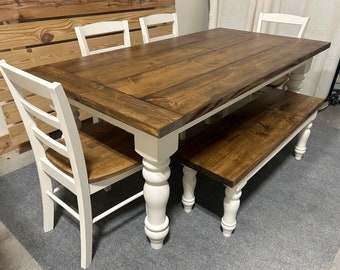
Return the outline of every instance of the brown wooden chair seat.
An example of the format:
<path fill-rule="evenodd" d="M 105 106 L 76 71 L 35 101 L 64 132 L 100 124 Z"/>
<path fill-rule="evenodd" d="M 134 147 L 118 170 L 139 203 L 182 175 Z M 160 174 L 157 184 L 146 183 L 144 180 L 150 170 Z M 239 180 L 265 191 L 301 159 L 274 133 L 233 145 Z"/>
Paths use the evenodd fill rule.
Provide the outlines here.
<path fill-rule="evenodd" d="M 106 122 L 101 121 L 97 123 L 86 125 L 79 130 L 79 134 L 84 154 L 88 177 L 88 181 L 92 183 L 106 178 L 115 176 L 136 167 L 141 165 L 142 158 L 134 150 L 134 139 L 133 135 Z M 69 159 L 50 148 L 46 151 L 46 155 L 50 161 L 60 169 L 69 175 L 72 175 L 72 170 Z M 63 140 L 59 141 L 64 144 Z"/>
<path fill-rule="evenodd" d="M 183 184 L 184 190 L 182 200 L 186 212 L 190 212 L 195 202 L 194 191 L 196 183 L 196 171 L 206 175 L 226 185 L 226 196 L 224 202 L 224 215 L 221 222 L 224 235 L 229 237 L 236 226 L 236 215 L 240 202 L 241 190 L 250 178 L 259 170 L 278 152 L 299 133 L 300 138 L 295 148 L 296 159 L 300 159 L 305 152 L 307 140 L 310 132 L 311 122 L 316 116 L 318 108 L 323 103 L 322 99 L 276 89 L 272 91 L 254 100 L 233 113 L 206 128 L 202 132 L 187 140 L 181 145 L 175 156 L 184 165 L 183 172 Z"/>

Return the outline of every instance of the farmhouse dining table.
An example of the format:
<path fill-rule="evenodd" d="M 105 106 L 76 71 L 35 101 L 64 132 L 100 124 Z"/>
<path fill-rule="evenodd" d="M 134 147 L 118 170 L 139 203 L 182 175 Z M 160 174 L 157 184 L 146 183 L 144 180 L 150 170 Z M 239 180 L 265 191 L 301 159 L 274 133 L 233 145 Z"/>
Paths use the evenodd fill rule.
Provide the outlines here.
<path fill-rule="evenodd" d="M 293 38 L 236 30 L 217 28 L 152 43 L 134 46 L 128 48 L 32 68 L 28 71 L 49 81 L 58 81 L 62 84 L 71 104 L 134 134 L 135 142 L 135 149 L 143 158 L 144 196 L 146 204 L 145 232 L 150 240 L 152 249 L 160 249 L 169 231 L 169 220 L 166 214 L 166 207 L 170 193 L 168 181 L 170 174 L 170 157 L 178 150 L 180 133 L 225 109 L 234 103 L 248 96 L 284 75 L 289 73 L 288 90 L 297 92 L 301 89 L 305 73 L 309 70 L 313 56 L 325 50 L 330 46 L 329 42 Z"/>

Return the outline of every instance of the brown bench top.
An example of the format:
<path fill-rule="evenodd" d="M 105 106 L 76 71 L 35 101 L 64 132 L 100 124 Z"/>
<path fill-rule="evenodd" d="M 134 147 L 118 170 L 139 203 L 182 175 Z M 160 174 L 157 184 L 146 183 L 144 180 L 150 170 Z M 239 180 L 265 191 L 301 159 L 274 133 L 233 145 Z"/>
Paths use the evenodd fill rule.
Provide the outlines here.
<path fill-rule="evenodd" d="M 236 111 L 208 127 L 198 134 L 184 142 L 180 147 L 175 156 L 185 165 L 203 173 L 209 177 L 220 181 L 228 186 L 233 187 L 238 183 L 254 168 L 282 143 L 285 139 L 310 117 L 320 106 L 324 101 L 318 98 L 276 89 L 258 98 Z"/>

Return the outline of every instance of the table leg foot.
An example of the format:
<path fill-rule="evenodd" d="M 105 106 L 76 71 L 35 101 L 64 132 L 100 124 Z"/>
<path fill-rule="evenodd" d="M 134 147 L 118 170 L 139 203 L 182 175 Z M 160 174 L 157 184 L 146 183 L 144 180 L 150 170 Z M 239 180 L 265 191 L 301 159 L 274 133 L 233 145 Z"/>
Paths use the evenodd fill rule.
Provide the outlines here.
<path fill-rule="evenodd" d="M 159 249 L 163 247 L 163 242 L 169 231 L 169 220 L 166 214 L 166 207 L 170 192 L 169 185 L 167 181 L 170 175 L 170 170 L 169 166 L 170 162 L 169 158 L 164 161 L 158 162 L 151 161 L 144 158 L 143 161 L 143 175 L 145 180 L 144 189 L 144 196 L 146 203 L 146 209 L 147 215 L 145 219 L 145 232 L 150 240 L 152 249 Z"/>
<path fill-rule="evenodd" d="M 150 240 L 151 248 L 156 249 L 161 249 L 163 245 L 163 242 L 169 231 L 169 220 L 167 216 L 166 219 L 164 223 L 159 225 L 159 226 L 152 225 L 148 220 L 148 215 L 145 219 L 145 232 L 149 239 Z"/>

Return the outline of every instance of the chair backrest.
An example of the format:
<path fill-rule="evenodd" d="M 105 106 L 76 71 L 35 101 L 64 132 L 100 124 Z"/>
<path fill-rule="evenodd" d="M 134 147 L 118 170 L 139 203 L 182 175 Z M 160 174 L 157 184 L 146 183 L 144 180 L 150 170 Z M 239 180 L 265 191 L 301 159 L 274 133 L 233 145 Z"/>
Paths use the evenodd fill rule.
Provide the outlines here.
<path fill-rule="evenodd" d="M 0 63 L 0 70 L 6 82 L 13 97 L 22 119 L 29 138 L 39 172 L 43 172 L 52 177 L 69 189 L 74 192 L 84 192 L 88 187 L 88 183 L 78 179 L 87 179 L 86 165 L 77 127 L 76 122 L 73 116 L 72 110 L 61 84 L 57 82 L 51 83 L 12 66 L 1 60 Z M 57 152 L 70 162 L 73 174 L 72 176 L 66 174 L 61 171 L 49 161 L 46 155 L 46 151 L 47 147 Z M 49 126 L 61 131 L 64 144 L 58 139 L 52 138 L 45 130 L 49 130 Z M 37 95 L 42 98 L 46 103 L 33 104 L 32 94 Z M 39 179 L 46 179 L 41 174 Z"/>
<path fill-rule="evenodd" d="M 83 26 L 75 27 L 75 30 L 82 56 L 86 56 L 105 52 L 119 49 L 129 47 L 131 46 L 129 27 L 127 19 L 120 21 L 110 21 L 98 22 L 90 24 Z M 87 40 L 88 37 L 102 35 L 117 33 L 119 32 L 123 32 L 123 44 L 106 48 L 99 49 L 95 50 L 90 50 Z"/>
<path fill-rule="evenodd" d="M 143 42 L 146 43 L 162 40 L 175 37 L 178 37 L 179 33 L 178 28 L 178 23 L 177 14 L 175 13 L 165 13 L 161 14 L 156 14 L 144 17 L 139 18 L 142 34 L 143 38 Z M 155 26 L 159 25 L 163 25 L 161 24 L 172 24 L 172 33 L 170 34 L 163 35 L 154 37 L 150 37 L 149 28 Z"/>
<path fill-rule="evenodd" d="M 296 37 L 301 38 L 304 32 L 308 22 L 309 18 L 295 15 L 288 14 L 274 13 L 264 13 L 260 12 L 257 27 L 257 32 L 262 32 L 263 28 L 264 22 L 274 23 L 295 25 L 299 26 L 299 30 L 297 35 L 296 36 Z"/>

